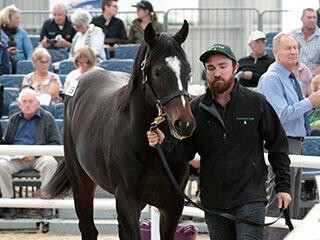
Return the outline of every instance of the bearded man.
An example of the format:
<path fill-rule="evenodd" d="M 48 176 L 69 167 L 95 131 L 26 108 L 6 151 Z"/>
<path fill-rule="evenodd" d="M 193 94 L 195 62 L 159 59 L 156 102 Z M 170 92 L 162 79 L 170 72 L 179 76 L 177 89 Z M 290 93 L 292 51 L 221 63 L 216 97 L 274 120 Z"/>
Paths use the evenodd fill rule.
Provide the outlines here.
<path fill-rule="evenodd" d="M 291 200 L 290 194 L 290 176 L 287 138 L 276 112 L 263 96 L 240 85 L 235 77 L 239 65 L 233 52 L 230 47 L 222 44 L 214 44 L 200 56 L 200 61 L 204 64 L 208 88 L 206 93 L 196 99 L 191 103 L 193 114 L 196 119 L 197 126 L 192 136 L 181 141 L 170 136 L 166 136 L 158 129 L 146 133 L 151 148 L 160 143 L 169 161 L 174 161 L 171 155 L 180 156 L 176 161 L 191 161 L 198 151 L 200 158 L 200 193 L 202 205 L 217 212 L 232 214 L 240 218 L 244 218 L 259 223 L 264 223 L 265 215 L 265 206 L 267 202 L 265 184 L 267 177 L 267 168 L 264 158 L 264 146 L 268 151 L 268 158 L 276 177 L 276 189 L 279 207 L 287 208 Z M 205 218 L 210 234 L 210 239 L 228 240 L 237 239 L 263 239 L 263 227 L 249 225 L 241 222 L 234 222 L 221 216 L 205 212 Z"/>

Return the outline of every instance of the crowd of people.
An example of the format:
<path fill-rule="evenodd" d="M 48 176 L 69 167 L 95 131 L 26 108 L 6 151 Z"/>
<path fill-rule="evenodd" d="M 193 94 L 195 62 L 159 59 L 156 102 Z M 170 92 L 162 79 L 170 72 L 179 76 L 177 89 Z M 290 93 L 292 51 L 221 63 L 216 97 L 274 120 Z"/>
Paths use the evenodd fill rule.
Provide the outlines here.
<path fill-rule="evenodd" d="M 116 17 L 118 10 L 118 0 L 102 0 L 101 3 L 102 14 L 93 18 L 87 10 L 81 9 L 77 9 L 69 18 L 67 5 L 60 3 L 55 4 L 52 9 L 52 17 L 44 22 L 42 26 L 38 47 L 46 48 L 51 56 L 51 61 L 57 69 L 59 66 L 59 62 L 66 59 L 73 60 L 78 49 L 82 46 L 87 45 L 94 51 L 97 63 L 106 59 L 106 52 L 105 48 L 107 48 L 111 58 L 114 54 L 114 50 L 117 44 L 124 44 L 128 43 L 139 44 L 143 41 L 143 32 L 148 23 L 152 24 L 158 34 L 163 31 L 163 25 L 158 21 L 151 2 L 143 0 L 132 6 L 137 9 L 137 18 L 133 21 L 129 30 L 129 38 L 122 20 Z M 31 60 L 33 51 L 34 51 L 31 41 L 26 32 L 21 26 L 21 17 L 20 10 L 14 5 L 10 5 L 0 11 L 0 54 L 6 50 L 6 54 L 1 54 L 0 75 L 10 73 L 16 73 L 17 69 L 17 62 L 21 60 Z"/>
<path fill-rule="evenodd" d="M 279 216 L 279 208 L 289 208 L 292 218 L 300 218 L 301 168 L 290 168 L 290 160 L 288 154 L 301 154 L 304 138 L 309 135 L 319 135 L 320 119 L 320 31 L 317 22 L 317 11 L 311 8 L 305 8 L 301 15 L 302 27 L 288 33 L 280 32 L 273 39 L 272 55 L 266 52 L 266 33 L 254 30 L 248 37 L 250 52 L 247 56 L 237 59 L 231 47 L 221 43 L 216 43 L 209 47 L 199 58 L 204 68 L 203 77 L 207 85 L 206 91 L 192 101 L 192 111 L 198 123 L 194 133 L 190 138 L 179 140 L 164 135 L 159 129 L 146 132 L 150 147 L 161 144 L 167 156 L 173 153 L 181 155 L 180 161 L 188 161 L 197 169 L 200 176 L 200 189 L 201 205 L 222 213 L 233 214 L 241 218 L 247 218 L 258 223 L 263 223 L 266 216 Z M 26 75 L 23 80 L 18 100 L 20 111 L 10 117 L 8 129 L 3 140 L 5 144 L 61 144 L 61 137 L 56 129 L 52 116 L 39 106 L 61 102 L 60 91 L 66 91 L 84 73 L 97 68 L 96 64 L 106 59 L 105 47 L 112 48 L 118 44 L 129 43 L 142 43 L 144 30 L 148 23 L 151 23 L 157 34 L 163 31 L 163 25 L 158 21 L 151 2 L 143 0 L 132 6 L 137 9 L 137 17 L 132 23 L 127 36 L 123 21 L 116 17 L 118 10 L 117 0 L 101 0 L 102 15 L 93 18 L 87 10 L 77 9 L 69 19 L 67 7 L 61 3 L 54 5 L 52 12 L 53 18 L 45 21 L 42 28 L 39 46 L 34 50 L 25 30 L 20 26 L 20 11 L 13 4 L 0 11 L 0 74 L 15 73 L 18 61 L 28 59 L 32 61 L 34 72 Z M 276 229 L 266 229 L 237 222 L 233 222 L 217 215 L 206 213 L 205 218 L 212 239 L 245 239 L 249 236 L 253 239 L 283 239 L 288 231 Z M 45 156 L 27 156 L 11 157 L 1 156 L 0 161 L 0 186 L 2 197 L 13 197 L 11 184 L 12 174 L 27 166 L 31 166 L 40 172 L 42 184 L 46 183 L 56 168 L 56 159 Z M 76 69 L 68 74 L 63 87 L 58 75 L 52 72 L 50 67 L 51 63 L 58 63 L 66 58 L 74 61 Z M 271 167 L 267 168 L 262 154 L 267 151 Z M 198 152 L 202 160 L 195 162 L 194 157 Z"/>

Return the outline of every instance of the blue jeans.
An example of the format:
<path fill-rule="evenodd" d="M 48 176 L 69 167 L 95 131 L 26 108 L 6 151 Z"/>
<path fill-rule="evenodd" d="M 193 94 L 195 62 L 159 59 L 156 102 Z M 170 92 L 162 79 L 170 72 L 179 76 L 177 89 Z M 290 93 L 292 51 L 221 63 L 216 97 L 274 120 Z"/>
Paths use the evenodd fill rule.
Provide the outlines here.
<path fill-rule="evenodd" d="M 68 59 L 69 55 L 69 53 L 68 49 L 64 48 L 58 48 L 60 49 L 53 48 L 49 48 L 47 49 L 50 54 L 52 59 L 51 59 L 53 63 L 56 62 L 57 62 Z"/>
<path fill-rule="evenodd" d="M 205 213 L 205 218 L 208 228 L 210 235 L 210 239 L 213 240 L 262 240 L 263 238 L 263 227 L 252 226 L 248 224 L 235 222 L 220 216 L 208 213 Z M 246 204 L 234 208 L 228 209 L 213 209 L 214 211 L 222 213 L 227 213 L 259 223 L 264 223 L 265 217 L 265 202 L 253 202 Z"/>

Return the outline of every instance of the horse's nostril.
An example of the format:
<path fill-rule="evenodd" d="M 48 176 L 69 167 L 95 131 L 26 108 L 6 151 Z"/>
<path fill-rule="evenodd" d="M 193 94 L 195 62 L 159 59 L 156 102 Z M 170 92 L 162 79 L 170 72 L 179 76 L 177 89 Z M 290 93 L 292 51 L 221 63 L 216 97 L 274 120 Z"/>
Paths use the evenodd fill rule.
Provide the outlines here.
<path fill-rule="evenodd" d="M 175 127 L 178 131 L 183 129 L 183 121 L 179 119 L 175 121 L 174 125 Z"/>
<path fill-rule="evenodd" d="M 188 131 L 188 130 L 191 126 L 192 124 L 188 121 L 180 119 L 179 119 L 175 121 L 174 125 L 177 131 Z"/>

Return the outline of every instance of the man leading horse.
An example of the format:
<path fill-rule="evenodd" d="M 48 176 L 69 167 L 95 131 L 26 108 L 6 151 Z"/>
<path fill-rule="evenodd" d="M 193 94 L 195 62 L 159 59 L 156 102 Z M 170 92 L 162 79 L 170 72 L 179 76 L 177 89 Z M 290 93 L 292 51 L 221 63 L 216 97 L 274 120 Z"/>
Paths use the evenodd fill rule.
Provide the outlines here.
<path fill-rule="evenodd" d="M 260 224 L 264 223 L 265 215 L 266 195 L 265 184 L 267 176 L 267 168 L 264 158 L 264 146 L 268 151 L 268 158 L 276 177 L 276 189 L 279 208 L 287 208 L 291 201 L 290 190 L 290 160 L 288 156 L 288 144 L 286 135 L 276 113 L 272 107 L 261 94 L 251 91 L 240 85 L 235 76 L 239 65 L 233 52 L 230 47 L 222 44 L 214 44 L 200 56 L 200 61 L 204 64 L 208 88 L 206 93 L 192 102 L 191 107 L 196 120 L 197 126 L 191 137 L 179 140 L 165 134 L 159 129 L 147 132 L 149 145 L 153 147 L 160 143 L 169 160 L 174 159 L 181 161 L 189 161 L 193 159 L 197 151 L 201 157 L 200 184 L 201 203 L 205 208 L 220 213 L 232 214 L 237 218 L 247 219 Z M 210 234 L 210 239 L 228 240 L 237 239 L 263 239 L 263 227 L 251 225 L 238 221 L 233 221 L 218 215 L 206 212 L 205 218 Z M 173 159 L 172 156 L 180 156 Z"/>

